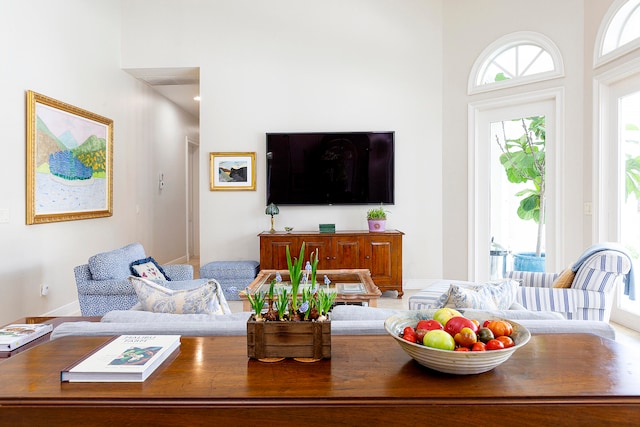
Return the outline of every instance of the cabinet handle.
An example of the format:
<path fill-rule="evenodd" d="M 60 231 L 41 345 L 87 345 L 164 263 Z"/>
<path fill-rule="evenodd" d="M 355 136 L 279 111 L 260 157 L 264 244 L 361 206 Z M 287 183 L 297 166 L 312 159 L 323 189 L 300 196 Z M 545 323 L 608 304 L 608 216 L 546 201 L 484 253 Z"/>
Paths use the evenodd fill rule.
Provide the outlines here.
<path fill-rule="evenodd" d="M 332 259 L 336 260 L 334 259 L 336 259 L 335 255 Z"/>
<path fill-rule="evenodd" d="M 365 259 L 370 259 L 370 256 L 365 256 Z"/>
<path fill-rule="evenodd" d="M 328 261 L 331 259 L 328 255 L 326 258 L 327 262 Z"/>

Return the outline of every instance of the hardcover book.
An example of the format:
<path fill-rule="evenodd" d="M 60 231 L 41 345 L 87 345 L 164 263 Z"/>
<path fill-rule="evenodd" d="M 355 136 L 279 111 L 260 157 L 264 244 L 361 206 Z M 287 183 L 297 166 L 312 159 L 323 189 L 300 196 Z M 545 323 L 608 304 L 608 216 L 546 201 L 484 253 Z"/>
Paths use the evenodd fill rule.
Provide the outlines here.
<path fill-rule="evenodd" d="M 52 331 L 53 327 L 52 325 L 43 323 L 44 324 L 11 324 L 0 329 L 0 351 L 10 351 L 22 346 Z"/>
<path fill-rule="evenodd" d="M 180 335 L 122 335 L 113 338 L 69 367 L 61 371 L 61 382 L 141 382 L 148 378 L 180 345 Z"/>

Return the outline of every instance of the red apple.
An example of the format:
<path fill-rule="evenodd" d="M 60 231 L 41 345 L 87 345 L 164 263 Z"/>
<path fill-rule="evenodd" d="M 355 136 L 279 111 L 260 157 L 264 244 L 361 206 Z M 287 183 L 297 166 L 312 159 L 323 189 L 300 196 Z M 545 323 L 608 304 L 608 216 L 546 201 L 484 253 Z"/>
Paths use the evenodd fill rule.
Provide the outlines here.
<path fill-rule="evenodd" d="M 416 330 L 420 329 L 421 330 L 427 330 L 425 331 L 440 329 L 440 330 L 444 329 L 444 326 L 439 322 L 435 320 L 431 319 L 427 320 L 423 320 L 419 321 L 416 327 Z"/>
<path fill-rule="evenodd" d="M 450 319 L 446 322 L 444 329 L 447 332 L 452 336 L 454 336 L 464 328 L 466 327 L 470 329 L 475 333 L 479 332 L 478 331 L 478 326 L 471 320 L 465 317 L 461 316 L 455 316 Z"/>

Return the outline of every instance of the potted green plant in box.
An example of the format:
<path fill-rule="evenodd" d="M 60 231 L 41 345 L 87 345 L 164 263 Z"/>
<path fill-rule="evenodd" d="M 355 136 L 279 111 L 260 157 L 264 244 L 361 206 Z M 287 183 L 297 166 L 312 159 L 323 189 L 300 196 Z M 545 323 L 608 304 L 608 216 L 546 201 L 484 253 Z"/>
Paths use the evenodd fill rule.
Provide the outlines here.
<path fill-rule="evenodd" d="M 385 231 L 386 227 L 386 223 L 387 215 L 388 211 L 384 209 L 381 204 L 378 208 L 372 208 L 367 212 L 367 216 L 369 231 L 374 232 L 381 232 Z"/>
<path fill-rule="evenodd" d="M 291 259 L 288 245 L 286 249 L 289 282 L 284 281 L 279 271 L 271 282 L 269 291 L 252 294 L 247 290 L 247 297 L 254 312 L 247 322 L 247 349 L 249 358 L 262 359 L 298 358 L 311 359 L 330 358 L 331 350 L 331 325 L 328 314 L 336 298 L 336 293 L 329 289 L 330 280 L 325 276 L 324 288 L 316 282 L 318 259 L 318 251 L 313 252 L 304 269 L 304 242 L 301 247 L 299 258 Z"/>

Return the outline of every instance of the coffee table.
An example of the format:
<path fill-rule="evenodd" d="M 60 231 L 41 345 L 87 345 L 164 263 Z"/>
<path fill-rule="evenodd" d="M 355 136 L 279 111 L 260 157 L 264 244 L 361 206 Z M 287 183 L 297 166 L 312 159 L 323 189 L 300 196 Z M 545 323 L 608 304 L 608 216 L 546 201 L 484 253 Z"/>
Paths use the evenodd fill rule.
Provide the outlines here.
<path fill-rule="evenodd" d="M 30 317 L 25 317 L 12 322 L 9 324 L 32 324 L 47 323 L 52 324 L 54 328 L 60 324 L 65 322 L 84 321 L 100 321 L 100 316 L 95 316 L 34 316 Z M 6 358 L 11 357 L 41 343 L 49 341 L 51 333 L 50 332 L 30 342 L 10 351 L 0 351 L 0 360 Z"/>
<path fill-rule="evenodd" d="M 323 280 L 325 275 L 329 278 L 331 282 L 329 286 L 331 290 L 337 293 L 336 299 L 336 303 L 341 303 L 358 304 L 373 307 L 377 307 L 377 300 L 381 297 L 381 292 L 372 279 L 369 269 L 335 269 L 333 270 L 317 270 L 316 279 L 320 286 L 324 288 Z M 261 270 L 255 279 L 248 287 L 248 292 L 252 295 L 258 292 L 268 292 L 271 282 L 279 271 L 284 283 L 279 286 L 291 287 L 285 282 L 289 282 L 289 272 L 286 270 Z M 247 290 L 242 290 L 239 295 L 243 303 L 243 311 L 251 311 L 251 307 L 246 294 Z M 299 292 L 301 293 L 302 285 Z"/>
<path fill-rule="evenodd" d="M 332 358 L 308 364 L 286 359 L 277 363 L 266 363 L 247 358 L 246 337 L 183 337 L 180 352 L 161 366 L 143 383 L 60 383 L 60 370 L 103 343 L 108 337 L 65 337 L 37 346 L 0 363 L 0 420 L 12 420 L 11 425 L 149 425 L 270 425 L 283 423 L 308 426 L 413 425 L 428 423 L 435 425 L 636 425 L 640 415 L 640 365 L 633 351 L 613 341 L 587 334 L 553 335 L 533 335 L 530 342 L 503 364 L 490 372 L 468 376 L 455 376 L 432 371 L 415 363 L 390 336 L 332 336 Z"/>

